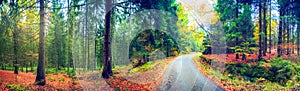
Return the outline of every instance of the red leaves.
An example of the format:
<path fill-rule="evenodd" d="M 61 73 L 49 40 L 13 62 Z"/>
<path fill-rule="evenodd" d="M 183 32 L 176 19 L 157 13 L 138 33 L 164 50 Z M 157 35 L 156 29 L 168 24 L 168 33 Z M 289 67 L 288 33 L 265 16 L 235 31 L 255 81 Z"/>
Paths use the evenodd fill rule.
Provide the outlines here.
<path fill-rule="evenodd" d="M 0 89 L 1 91 L 4 90 L 4 91 L 8 88 L 5 87 L 5 84 L 19 84 L 26 87 L 26 89 L 33 90 L 60 90 L 58 89 L 65 90 L 82 90 L 82 89 L 79 84 L 75 85 L 72 84 L 72 78 L 67 78 L 69 77 L 64 76 L 64 74 L 52 75 L 47 75 L 46 80 L 47 81 L 45 86 L 40 86 L 34 85 L 34 83 L 36 75 L 32 73 L 27 73 L 19 72 L 19 74 L 17 75 L 12 72 L 14 71 L 6 71 L 0 70 L 0 80 L 2 84 L 2 86 L 0 83 Z M 48 78 L 55 79 L 55 81 L 49 81 Z"/>

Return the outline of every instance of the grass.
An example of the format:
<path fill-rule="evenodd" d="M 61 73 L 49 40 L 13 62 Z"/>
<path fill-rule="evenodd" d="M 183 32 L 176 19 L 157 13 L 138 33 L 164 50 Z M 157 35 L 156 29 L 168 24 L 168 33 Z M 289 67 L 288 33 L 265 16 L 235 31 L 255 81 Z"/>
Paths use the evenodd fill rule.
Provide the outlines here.
<path fill-rule="evenodd" d="M 259 78 L 254 82 L 252 82 L 248 80 L 244 80 L 243 77 L 236 75 L 230 74 L 227 72 L 221 73 L 220 71 L 212 69 L 208 64 L 203 63 L 199 61 L 197 61 L 201 58 L 202 54 L 196 54 L 198 55 L 194 57 L 194 60 L 197 65 L 203 73 L 207 75 L 210 79 L 215 80 L 215 82 L 220 83 L 218 84 L 228 90 L 240 90 L 244 89 L 249 90 L 289 90 L 292 88 L 288 87 L 284 87 L 280 85 L 278 83 L 267 81 L 269 80 L 264 80 L 263 78 Z M 217 79 L 219 78 L 220 80 Z"/>
<path fill-rule="evenodd" d="M 129 71 L 132 73 L 140 72 L 144 72 L 148 70 L 149 69 L 150 69 L 156 65 L 157 63 L 152 62 L 148 62 L 139 67 L 134 68 L 131 70 Z"/>
<path fill-rule="evenodd" d="M 11 91 L 26 91 L 26 88 L 25 87 L 20 85 L 21 84 L 6 84 L 6 88 L 7 88 Z"/>

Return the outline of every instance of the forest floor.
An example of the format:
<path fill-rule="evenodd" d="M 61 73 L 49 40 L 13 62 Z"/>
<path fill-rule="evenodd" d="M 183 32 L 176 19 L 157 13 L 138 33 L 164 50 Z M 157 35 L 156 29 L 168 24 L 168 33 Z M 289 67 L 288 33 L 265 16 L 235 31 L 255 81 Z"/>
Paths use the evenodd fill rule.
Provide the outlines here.
<path fill-rule="evenodd" d="M 11 90 L 25 90 L 23 89 L 30 90 L 82 90 L 81 86 L 78 83 L 78 81 L 74 80 L 73 79 L 68 77 L 68 75 L 59 73 L 59 74 L 56 75 L 52 74 L 46 75 L 46 85 L 44 86 L 40 86 L 34 85 L 34 83 L 36 75 L 32 73 L 27 73 L 21 72 L 20 71 L 18 75 L 14 74 L 13 71 L 8 71 L 0 70 L 0 90 L 6 91 Z"/>
<path fill-rule="evenodd" d="M 165 60 L 156 61 L 151 65 L 150 70 L 148 68 L 140 67 L 138 71 L 131 72 L 132 69 L 128 70 L 121 67 L 114 70 L 114 75 L 109 79 L 102 79 L 100 75 L 100 71 L 95 71 L 87 76 L 77 75 L 76 79 L 71 78 L 67 75 L 63 73 L 51 74 L 47 74 L 46 77 L 47 85 L 41 86 L 34 85 L 36 74 L 30 73 L 32 72 L 27 73 L 21 72 L 17 75 L 12 72 L 14 71 L 8 71 L 0 70 L 0 90 L 3 91 L 23 89 L 30 90 L 75 90 L 79 91 L 84 90 L 91 88 L 101 89 L 106 88 L 105 90 L 144 90 L 142 91 L 157 90 L 162 85 L 163 77 L 168 66 L 174 59 L 176 57 L 172 57 Z M 254 63 L 257 59 L 257 54 L 247 55 L 247 60 L 241 60 L 242 55 L 239 59 L 235 59 L 235 54 L 226 54 L 220 55 L 213 54 L 209 55 L 202 55 L 208 58 L 218 59 L 225 62 L 234 63 Z M 274 48 L 271 53 L 267 53 L 267 55 L 262 57 L 268 60 L 273 59 L 277 56 L 277 52 Z M 288 55 L 283 55 L 283 59 L 297 59 L 297 56 L 292 56 L 297 53 L 287 56 Z M 202 70 L 202 73 L 208 77 L 211 78 L 206 72 Z M 88 87 L 92 85 L 94 87 Z M 127 67 L 129 66 L 124 66 Z"/>
<path fill-rule="evenodd" d="M 261 85 L 263 83 L 255 82 L 250 82 L 243 80 L 242 76 L 236 76 L 230 75 L 227 73 L 221 73 L 224 71 L 219 71 L 219 69 L 215 69 L 210 65 L 205 63 L 202 59 L 197 56 L 195 56 L 194 60 L 194 64 L 196 64 L 198 69 L 201 72 L 206 76 L 228 91 L 235 91 L 248 89 L 253 90 L 257 90 L 262 89 L 264 88 L 261 86 L 266 86 L 268 87 L 264 87 L 265 89 L 269 89 L 270 88 L 274 90 L 274 88 L 279 87 L 282 89 L 287 89 L 273 82 L 265 81 L 264 85 Z M 232 64 L 254 64 L 258 62 L 258 54 L 251 54 L 247 55 L 246 60 L 241 60 L 242 56 L 240 54 L 239 59 L 236 59 L 236 54 L 219 54 L 221 55 L 213 54 L 207 54 L 205 55 L 201 55 L 205 58 L 210 59 L 215 59 L 215 61 Z M 299 59 L 298 55 L 297 57 L 297 52 L 291 53 L 288 55 L 286 55 L 286 52 L 283 52 L 281 57 L 284 59 L 289 60 L 291 60 L 293 63 L 300 64 Z M 270 60 L 275 59 L 277 56 L 277 51 L 278 50 L 274 49 L 270 52 L 272 53 L 268 53 L 264 56 L 261 56 L 268 62 L 270 62 Z M 224 66 L 219 66 L 222 67 Z M 294 90 L 297 91 L 299 90 Z"/>
<path fill-rule="evenodd" d="M 55 90 L 72 91 L 76 90 L 78 91 L 95 89 L 93 90 L 111 90 L 109 91 L 118 90 L 116 91 L 122 90 L 120 91 L 127 90 L 139 90 L 146 91 L 153 90 L 157 89 L 162 81 L 162 76 L 164 72 L 162 72 L 166 69 L 160 69 L 167 67 L 167 65 L 175 58 L 168 58 L 168 59 L 155 62 L 157 64 L 153 64 L 150 70 L 144 70 L 136 72 L 131 73 L 127 73 L 126 74 L 127 70 L 114 70 L 114 76 L 113 76 L 109 79 L 102 79 L 100 73 L 102 72 L 98 71 L 94 71 L 84 75 L 81 75 L 77 73 L 77 78 L 75 79 L 71 78 L 66 74 L 62 73 L 52 74 L 47 74 L 46 77 L 46 85 L 44 86 L 40 86 L 34 85 L 34 83 L 36 75 L 31 72 L 25 73 L 26 72 L 21 72 L 17 75 L 13 73 L 13 71 L 0 70 L 0 91 L 19 90 Z M 156 75 L 161 73 L 161 76 Z"/>
<path fill-rule="evenodd" d="M 209 54 L 205 55 L 202 55 L 205 57 L 211 59 L 217 59 L 215 60 L 220 61 L 228 63 L 252 63 L 257 62 L 258 56 L 258 54 L 250 54 L 246 56 L 246 60 L 242 60 L 241 58 L 243 57 L 240 55 L 239 54 L 239 59 L 236 59 L 236 54 L 223 54 L 219 55 L 215 54 Z M 277 57 L 277 49 L 272 49 L 271 53 L 267 52 L 265 56 L 262 56 L 262 58 L 263 58 L 267 61 L 268 61 Z M 299 62 L 296 60 L 299 59 L 296 52 L 294 53 L 290 53 L 290 55 L 284 55 L 287 53 L 283 53 L 282 56 L 283 59 L 287 59 L 295 62 Z"/>

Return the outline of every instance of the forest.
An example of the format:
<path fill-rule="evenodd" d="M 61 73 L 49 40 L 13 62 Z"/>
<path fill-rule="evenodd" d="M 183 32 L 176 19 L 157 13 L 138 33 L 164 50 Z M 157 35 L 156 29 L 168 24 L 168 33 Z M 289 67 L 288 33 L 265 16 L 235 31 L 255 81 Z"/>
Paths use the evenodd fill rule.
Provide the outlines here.
<path fill-rule="evenodd" d="M 289 90 L 296 91 L 300 90 L 300 0 L 295 0 L 0 0 L 0 91 L 30 91 L 41 90 L 52 91 L 95 90 L 122 91 L 129 90 L 140 91 L 175 90 L 190 91 L 233 91 L 264 90 L 268 91 L 281 90 L 285 91 Z"/>

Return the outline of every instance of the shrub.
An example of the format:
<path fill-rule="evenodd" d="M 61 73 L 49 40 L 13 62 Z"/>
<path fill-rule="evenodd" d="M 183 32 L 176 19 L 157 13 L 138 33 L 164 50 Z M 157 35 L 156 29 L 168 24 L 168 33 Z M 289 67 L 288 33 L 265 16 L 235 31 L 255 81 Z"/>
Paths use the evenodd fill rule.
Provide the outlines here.
<path fill-rule="evenodd" d="M 208 64 L 211 64 L 213 60 L 205 57 L 204 56 L 200 56 L 200 57 L 203 61 L 204 62 Z"/>
<path fill-rule="evenodd" d="M 65 78 L 60 78 L 60 80 L 58 81 L 64 82 L 65 80 Z"/>
<path fill-rule="evenodd" d="M 267 77 L 266 78 L 271 81 L 280 83 L 281 85 L 285 85 L 288 80 L 291 80 L 291 78 L 299 73 L 299 71 L 296 65 L 292 63 L 292 62 L 288 60 L 284 60 L 281 58 L 277 58 L 273 60 L 271 60 L 270 64 L 271 62 L 271 67 L 269 68 L 269 72 Z"/>
<path fill-rule="evenodd" d="M 144 72 L 151 68 L 155 65 L 153 62 L 148 62 L 139 67 L 134 68 L 130 71 L 131 73 L 140 72 Z"/>
<path fill-rule="evenodd" d="M 51 82 L 55 81 L 55 78 L 50 77 L 47 79 Z"/>
<path fill-rule="evenodd" d="M 234 75 L 238 75 L 242 76 L 246 79 L 253 81 L 255 81 L 257 77 L 258 78 L 265 78 L 270 81 L 275 82 L 277 82 L 282 85 L 286 85 L 287 81 L 292 80 L 293 77 L 296 76 L 296 78 L 299 82 L 300 78 L 300 67 L 288 60 L 284 60 L 281 58 L 272 59 L 270 63 L 263 62 L 265 61 L 260 61 L 259 63 L 255 65 L 243 64 L 226 64 L 226 68 L 228 72 Z M 271 66 L 266 66 L 269 65 Z M 288 84 L 290 84 L 289 82 Z"/>
<path fill-rule="evenodd" d="M 25 87 L 22 86 L 18 84 L 6 84 L 6 86 L 9 90 L 16 91 L 26 91 Z"/>
<path fill-rule="evenodd" d="M 55 73 L 57 73 L 55 68 L 47 68 L 46 70 L 46 74 Z"/>

